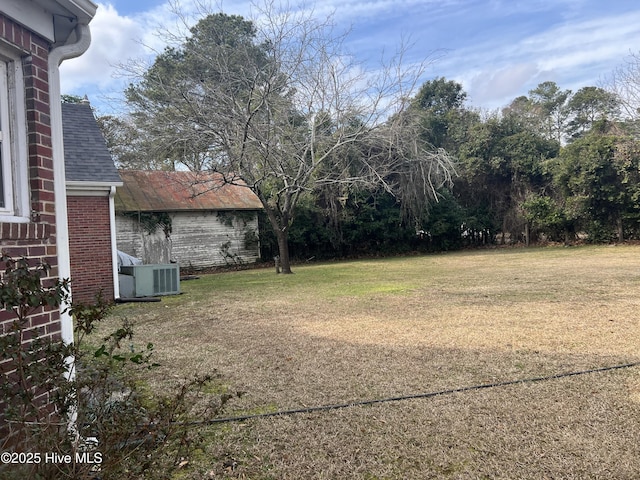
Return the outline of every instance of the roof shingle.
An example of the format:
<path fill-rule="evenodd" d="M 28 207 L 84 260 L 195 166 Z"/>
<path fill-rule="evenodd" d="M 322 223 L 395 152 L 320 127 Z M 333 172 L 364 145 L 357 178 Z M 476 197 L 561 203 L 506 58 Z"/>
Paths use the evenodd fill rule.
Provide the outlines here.
<path fill-rule="evenodd" d="M 62 112 L 63 135 L 65 164 L 65 177 L 67 181 L 74 181 L 110 183 L 119 184 L 121 180 L 105 141 L 89 103 L 62 103 Z"/>

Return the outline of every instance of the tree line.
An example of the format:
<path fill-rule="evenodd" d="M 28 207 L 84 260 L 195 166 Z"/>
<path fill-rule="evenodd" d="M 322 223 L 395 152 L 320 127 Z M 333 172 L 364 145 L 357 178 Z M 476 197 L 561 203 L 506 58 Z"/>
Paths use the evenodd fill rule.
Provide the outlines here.
<path fill-rule="evenodd" d="M 485 112 L 469 107 L 461 84 L 441 77 L 420 83 L 426 64 L 404 66 L 402 50 L 371 71 L 344 52 L 344 38 L 333 33 L 331 18 L 319 20 L 299 12 L 278 12 L 267 2 L 259 22 L 221 13 L 207 13 L 182 37 L 178 37 L 148 66 L 128 66 L 135 79 L 125 93 L 130 112 L 125 116 L 102 116 L 98 119 L 118 166 L 127 169 L 186 169 L 218 172 L 226 181 L 254 190 L 264 207 L 261 241 L 265 256 L 281 255 L 284 272 L 290 271 L 288 258 L 314 258 L 395 253 L 413 250 L 444 250 L 493 243 L 552 241 L 569 243 L 581 240 L 596 243 L 640 238 L 640 151 L 636 89 L 640 83 L 640 57 L 632 55 L 629 62 L 611 75 L 608 88 L 588 86 L 572 93 L 547 80 L 497 112 Z"/>

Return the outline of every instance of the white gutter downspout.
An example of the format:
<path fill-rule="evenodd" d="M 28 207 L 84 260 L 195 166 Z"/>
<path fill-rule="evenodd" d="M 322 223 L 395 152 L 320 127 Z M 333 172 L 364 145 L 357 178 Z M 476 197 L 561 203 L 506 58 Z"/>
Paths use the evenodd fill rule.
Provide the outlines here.
<path fill-rule="evenodd" d="M 109 204 L 110 226 L 111 241 L 112 261 L 113 283 L 114 295 L 114 299 L 120 298 L 119 286 L 117 250 L 116 231 L 115 208 L 115 203 L 114 199 L 116 191 L 116 187 L 111 185 L 109 196 Z"/>
<path fill-rule="evenodd" d="M 91 42 L 90 30 L 87 24 L 78 24 L 75 29 L 76 39 L 75 43 L 57 47 L 50 51 L 48 60 L 52 151 L 54 175 L 56 227 L 56 237 L 58 257 L 58 270 L 60 280 L 71 278 L 69 239 L 66 194 L 64 153 L 60 81 L 59 66 L 65 60 L 80 56 L 88 49 Z M 72 343 L 74 339 L 73 321 L 70 315 L 63 311 L 67 309 L 61 306 L 61 338 L 66 343 Z"/>

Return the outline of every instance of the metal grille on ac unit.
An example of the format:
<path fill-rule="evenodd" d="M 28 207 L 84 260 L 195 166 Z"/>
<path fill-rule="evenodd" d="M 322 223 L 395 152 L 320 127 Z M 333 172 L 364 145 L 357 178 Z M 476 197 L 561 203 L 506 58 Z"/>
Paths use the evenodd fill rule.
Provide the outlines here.
<path fill-rule="evenodd" d="M 180 277 L 178 264 L 157 264 L 155 265 L 143 265 L 121 266 L 121 274 L 132 276 L 134 281 L 134 297 L 180 294 Z"/>

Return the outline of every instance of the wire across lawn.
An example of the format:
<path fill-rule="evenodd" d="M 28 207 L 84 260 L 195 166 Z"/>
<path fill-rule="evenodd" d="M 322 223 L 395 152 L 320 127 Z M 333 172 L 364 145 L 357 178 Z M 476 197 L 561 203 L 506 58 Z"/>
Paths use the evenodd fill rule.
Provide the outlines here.
<path fill-rule="evenodd" d="M 126 315 L 135 322 L 138 340 L 154 342 L 161 367 L 148 373 L 150 386 L 159 388 L 195 373 L 221 372 L 227 388 L 248 392 L 227 407 L 229 416 L 357 402 L 556 375 L 640 361 L 640 245 L 568 248 L 502 249 L 296 266 L 294 275 L 276 275 L 270 268 L 209 275 L 182 284 L 183 296 L 165 297 L 160 304 L 121 304 L 113 317 Z M 262 418 L 220 426 L 199 426 L 210 441 L 184 472 L 187 478 L 321 479 L 444 478 L 640 478 L 640 368 L 628 368 L 538 382 L 507 385 L 440 396 L 297 415 Z"/>

